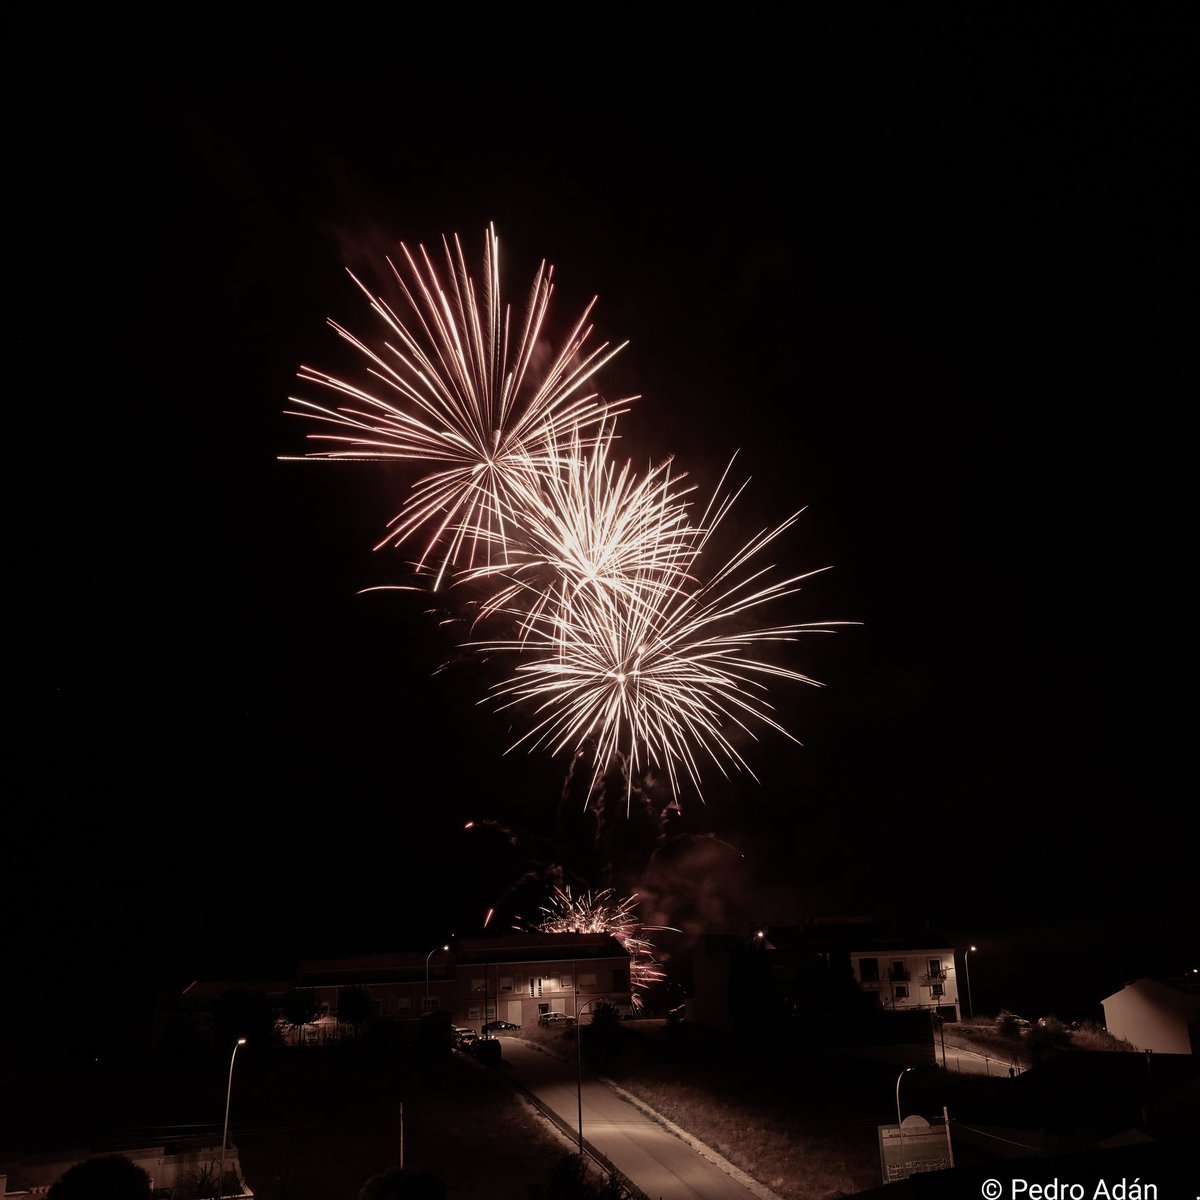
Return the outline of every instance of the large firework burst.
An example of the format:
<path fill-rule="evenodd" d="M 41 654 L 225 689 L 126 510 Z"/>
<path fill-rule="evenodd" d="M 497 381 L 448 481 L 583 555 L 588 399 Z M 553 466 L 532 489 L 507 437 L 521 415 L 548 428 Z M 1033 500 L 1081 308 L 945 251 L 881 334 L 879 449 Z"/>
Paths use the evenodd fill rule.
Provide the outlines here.
<path fill-rule="evenodd" d="M 761 554 L 796 522 L 800 513 L 754 536 L 703 583 L 639 586 L 621 589 L 576 589 L 569 603 L 521 612 L 524 627 L 520 638 L 478 643 L 481 649 L 519 652 L 512 675 L 493 688 L 502 709 L 525 702 L 533 706 L 534 724 L 515 744 L 577 755 L 594 746 L 593 788 L 615 758 L 624 762 L 627 781 L 642 770 L 664 771 L 673 795 L 687 777 L 700 794 L 700 756 L 709 758 L 726 776 L 728 764 L 755 776 L 733 739 L 735 729 L 754 737 L 753 725 L 765 725 L 797 742 L 775 718 L 766 694 L 766 680 L 774 678 L 821 686 L 809 676 L 771 660 L 762 651 L 769 644 L 793 642 L 803 633 L 829 632 L 842 621 L 755 625 L 758 610 L 799 590 L 800 583 L 818 571 L 774 579 L 772 565 L 756 565 Z M 698 580 L 697 559 L 738 495 L 715 497 L 694 537 L 674 565 L 681 579 Z"/>
<path fill-rule="evenodd" d="M 431 529 L 417 566 L 421 570 L 439 546 L 441 557 L 436 583 L 454 566 L 475 566 L 481 545 L 504 556 L 506 517 L 541 476 L 556 470 L 559 448 L 624 410 L 629 399 L 609 402 L 586 390 L 590 378 L 622 348 L 605 343 L 587 350 L 594 297 L 556 352 L 543 364 L 545 319 L 553 289 L 553 269 L 543 262 L 535 276 L 525 314 L 517 327 L 501 298 L 498 238 L 488 227 L 481 289 L 469 273 L 459 238 L 443 239 L 444 277 L 422 245 L 414 253 L 401 243 L 401 264 L 386 260 L 411 315 L 403 320 L 388 301 L 350 274 L 385 327 L 381 340 L 374 347 L 332 320 L 329 325 L 366 360 L 371 389 L 309 367 L 301 367 L 299 378 L 346 398 L 335 409 L 293 396 L 294 415 L 316 420 L 322 430 L 308 437 L 327 446 L 304 458 L 418 461 L 437 468 L 422 478 L 378 545 L 401 544 L 423 526 Z"/>

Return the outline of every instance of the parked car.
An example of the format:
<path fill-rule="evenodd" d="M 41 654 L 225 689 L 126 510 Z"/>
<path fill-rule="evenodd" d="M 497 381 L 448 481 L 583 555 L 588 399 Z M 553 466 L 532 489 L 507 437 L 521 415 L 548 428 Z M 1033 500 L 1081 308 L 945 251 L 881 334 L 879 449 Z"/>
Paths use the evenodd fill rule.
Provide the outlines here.
<path fill-rule="evenodd" d="M 515 1031 L 520 1029 L 520 1025 L 501 1020 L 494 1020 L 483 1024 L 482 1031 L 485 1035 L 490 1033 Z"/>
<path fill-rule="evenodd" d="M 470 1048 L 473 1044 L 479 1040 L 479 1036 L 474 1030 L 467 1028 L 455 1028 L 453 1031 L 454 1045 L 465 1050 Z"/>
<path fill-rule="evenodd" d="M 575 1023 L 575 1018 L 564 1013 L 560 1012 L 548 1012 L 539 1014 L 538 1022 L 539 1026 L 548 1027 L 562 1027 L 573 1026 Z"/>

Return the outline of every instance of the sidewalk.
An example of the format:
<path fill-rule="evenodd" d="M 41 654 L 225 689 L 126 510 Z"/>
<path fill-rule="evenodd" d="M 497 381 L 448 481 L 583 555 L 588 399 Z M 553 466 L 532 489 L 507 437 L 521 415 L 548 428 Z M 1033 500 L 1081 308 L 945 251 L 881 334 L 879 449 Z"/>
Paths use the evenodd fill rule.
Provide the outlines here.
<path fill-rule="evenodd" d="M 585 1076 L 580 1090 L 576 1067 L 521 1039 L 504 1037 L 502 1065 L 498 1069 L 550 1111 L 561 1126 L 578 1134 L 581 1102 L 584 1146 L 595 1150 L 651 1200 L 779 1200 L 776 1194 L 610 1081 Z"/>

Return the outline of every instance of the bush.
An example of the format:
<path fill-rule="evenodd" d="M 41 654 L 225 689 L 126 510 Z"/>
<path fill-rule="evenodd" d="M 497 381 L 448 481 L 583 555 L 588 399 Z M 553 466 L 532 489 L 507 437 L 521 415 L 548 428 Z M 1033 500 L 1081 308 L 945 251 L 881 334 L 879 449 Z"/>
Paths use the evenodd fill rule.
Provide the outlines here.
<path fill-rule="evenodd" d="M 1127 1039 L 1114 1037 L 1100 1022 L 1086 1020 L 1071 1036 L 1072 1043 L 1077 1049 L 1124 1052 L 1134 1052 L 1135 1048 Z"/>
<path fill-rule="evenodd" d="M 599 1180 L 581 1156 L 572 1152 L 561 1157 L 543 1181 L 530 1187 L 529 1192 L 530 1200 L 628 1200 L 629 1194 L 614 1174 Z"/>
<path fill-rule="evenodd" d="M 1012 1038 L 1018 1037 L 1020 1033 L 1019 1017 L 1006 1009 L 1001 1011 L 996 1020 L 996 1031 L 1002 1036 Z"/>
<path fill-rule="evenodd" d="M 99 1196 L 109 1200 L 151 1200 L 151 1182 L 149 1174 L 124 1156 L 111 1155 L 79 1163 L 69 1169 L 49 1190 L 47 1200 L 96 1200 Z"/>
<path fill-rule="evenodd" d="M 1070 1034 L 1065 1025 L 1054 1016 L 1042 1017 L 1029 1031 L 1028 1043 L 1033 1052 L 1042 1052 L 1062 1047 L 1070 1043 Z"/>

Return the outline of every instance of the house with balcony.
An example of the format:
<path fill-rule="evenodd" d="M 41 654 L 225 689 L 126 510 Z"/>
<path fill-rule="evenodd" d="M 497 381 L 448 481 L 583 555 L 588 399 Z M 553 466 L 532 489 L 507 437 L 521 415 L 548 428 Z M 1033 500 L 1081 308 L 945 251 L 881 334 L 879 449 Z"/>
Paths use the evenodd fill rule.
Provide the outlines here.
<path fill-rule="evenodd" d="M 885 937 L 865 941 L 861 946 L 848 952 L 853 977 L 863 990 L 876 996 L 885 1010 L 898 1012 L 919 1009 L 931 1010 L 948 1020 L 958 1021 L 960 1014 L 955 948 L 938 944 L 940 938 L 910 937 L 905 938 Z"/>
<path fill-rule="evenodd" d="M 955 950 L 929 929 L 886 923 L 864 918 L 819 918 L 784 926 L 765 925 L 741 932 L 710 932 L 700 938 L 693 953 L 693 994 L 687 1006 L 688 1018 L 714 1028 L 729 1029 L 747 1021 L 786 1017 L 848 1015 L 872 1000 L 886 1012 L 930 1012 L 951 1021 L 960 1019 Z"/>

